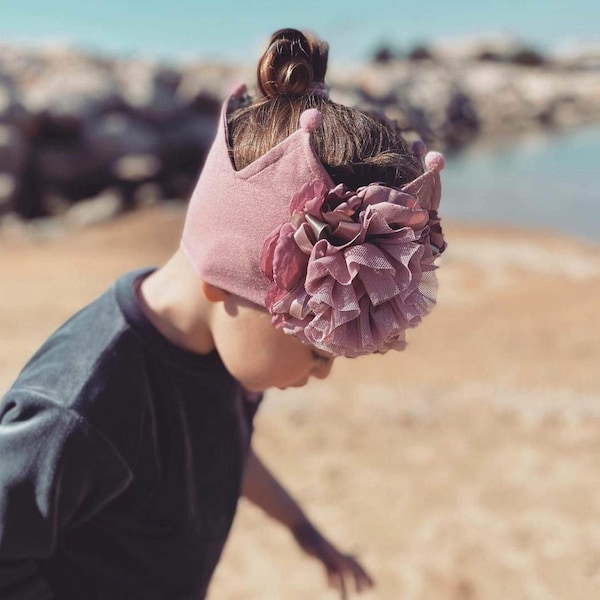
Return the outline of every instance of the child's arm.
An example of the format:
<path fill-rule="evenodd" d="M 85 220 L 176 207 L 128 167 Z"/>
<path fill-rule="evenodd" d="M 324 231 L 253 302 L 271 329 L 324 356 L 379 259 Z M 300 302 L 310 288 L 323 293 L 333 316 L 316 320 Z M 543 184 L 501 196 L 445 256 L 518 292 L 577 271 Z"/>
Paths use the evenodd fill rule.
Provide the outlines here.
<path fill-rule="evenodd" d="M 373 585 L 372 579 L 354 557 L 342 553 L 329 542 L 309 520 L 297 503 L 270 472 L 255 453 L 251 449 L 246 468 L 243 490 L 244 496 L 262 509 L 270 516 L 287 527 L 305 552 L 321 561 L 326 570 L 330 584 L 338 588 L 343 598 L 347 598 L 347 579 L 353 580 L 357 591 L 365 590 Z"/>

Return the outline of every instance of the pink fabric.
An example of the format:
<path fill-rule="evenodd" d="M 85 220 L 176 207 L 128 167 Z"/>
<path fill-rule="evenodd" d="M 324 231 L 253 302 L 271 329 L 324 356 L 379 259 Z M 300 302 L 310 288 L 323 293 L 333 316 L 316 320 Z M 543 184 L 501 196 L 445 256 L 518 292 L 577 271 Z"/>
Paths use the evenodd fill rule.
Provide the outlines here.
<path fill-rule="evenodd" d="M 435 304 L 436 281 L 434 259 L 446 248 L 437 212 L 441 195 L 439 172 L 444 166 L 443 156 L 437 152 L 425 155 L 426 172 L 401 189 L 373 184 L 355 191 L 334 185 L 312 149 L 309 133 L 321 125 L 321 113 L 314 108 L 302 114 L 299 129 L 248 167 L 235 172 L 227 148 L 226 103 L 222 113 L 218 132 L 189 205 L 181 246 L 199 278 L 269 309 L 275 325 L 304 341 L 333 354 L 350 356 L 405 348 L 405 329 L 416 326 Z"/>
<path fill-rule="evenodd" d="M 435 304 L 434 259 L 440 251 L 431 244 L 429 223 L 430 215 L 412 196 L 394 188 L 373 184 L 353 192 L 340 185 L 328 190 L 323 181 L 316 180 L 303 186 L 290 202 L 290 219 L 275 229 L 266 240 L 261 261 L 261 269 L 272 282 L 266 302 L 275 324 L 306 342 L 333 354 L 351 356 L 404 348 L 406 329 L 417 325 Z"/>
<path fill-rule="evenodd" d="M 265 240 L 275 227 L 289 219 L 289 202 L 291 195 L 305 183 L 316 178 L 326 181 L 329 186 L 333 185 L 329 176 L 314 153 L 310 141 L 310 130 L 320 124 L 320 113 L 306 120 L 302 127 L 253 163 L 238 172 L 234 169 L 229 155 L 226 119 L 228 102 L 223 107 L 217 133 L 190 201 L 181 242 L 181 248 L 200 279 L 263 306 L 270 283 L 260 269 L 260 258 Z M 233 98 L 244 91 L 241 87 Z"/>

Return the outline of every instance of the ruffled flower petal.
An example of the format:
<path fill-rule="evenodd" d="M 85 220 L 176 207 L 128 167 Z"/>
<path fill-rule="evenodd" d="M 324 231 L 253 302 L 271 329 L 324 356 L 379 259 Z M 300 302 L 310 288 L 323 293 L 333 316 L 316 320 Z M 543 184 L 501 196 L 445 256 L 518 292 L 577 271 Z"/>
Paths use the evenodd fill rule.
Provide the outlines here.
<path fill-rule="evenodd" d="M 374 184 L 353 192 L 340 184 L 329 191 L 323 181 L 313 181 L 302 188 L 290 201 L 290 219 L 266 239 L 260 268 L 273 284 L 265 300 L 276 325 L 305 342 L 336 355 L 356 356 L 406 347 L 405 332 L 407 328 L 416 326 L 434 305 L 437 286 L 434 260 L 445 247 L 437 212 L 421 208 L 415 197 L 396 189 Z"/>
<path fill-rule="evenodd" d="M 306 270 L 308 263 L 308 256 L 304 254 L 294 240 L 294 229 L 290 223 L 286 223 L 281 227 L 279 238 L 273 249 L 272 262 L 272 275 L 274 283 L 280 288 L 291 289 L 303 276 Z"/>

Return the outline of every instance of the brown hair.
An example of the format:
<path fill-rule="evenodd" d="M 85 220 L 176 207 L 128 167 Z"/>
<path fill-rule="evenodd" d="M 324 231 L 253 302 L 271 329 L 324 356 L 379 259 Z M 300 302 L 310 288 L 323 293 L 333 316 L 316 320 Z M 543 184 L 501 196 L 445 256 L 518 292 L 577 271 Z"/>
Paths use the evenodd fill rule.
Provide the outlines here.
<path fill-rule="evenodd" d="M 398 188 L 422 173 L 422 166 L 393 124 L 360 111 L 331 101 L 320 92 L 319 85 L 323 86 L 327 67 L 328 45 L 314 37 L 294 29 L 282 29 L 272 35 L 267 48 L 259 61 L 257 69 L 257 84 L 261 96 L 252 104 L 234 111 L 228 118 L 228 125 L 233 163 L 238 170 L 250 164 L 296 130 L 301 113 L 310 108 L 317 108 L 322 114 L 322 125 L 311 134 L 313 146 L 323 165 L 335 183 L 343 183 L 353 190 L 376 181 Z"/>

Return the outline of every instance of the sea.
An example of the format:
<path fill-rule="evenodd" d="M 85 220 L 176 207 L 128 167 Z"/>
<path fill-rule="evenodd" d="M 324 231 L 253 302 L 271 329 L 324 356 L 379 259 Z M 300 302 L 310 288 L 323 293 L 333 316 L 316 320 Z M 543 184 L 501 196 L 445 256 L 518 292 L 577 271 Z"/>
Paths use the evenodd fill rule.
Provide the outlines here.
<path fill-rule="evenodd" d="M 600 124 L 571 131 L 533 134 L 500 141 L 494 140 L 475 144 L 462 152 L 449 156 L 443 174 L 443 206 L 440 212 L 443 217 L 464 222 L 474 222 L 531 229 L 548 230 L 587 242 L 600 244 L 600 187 L 594 179 L 600 176 Z"/>

